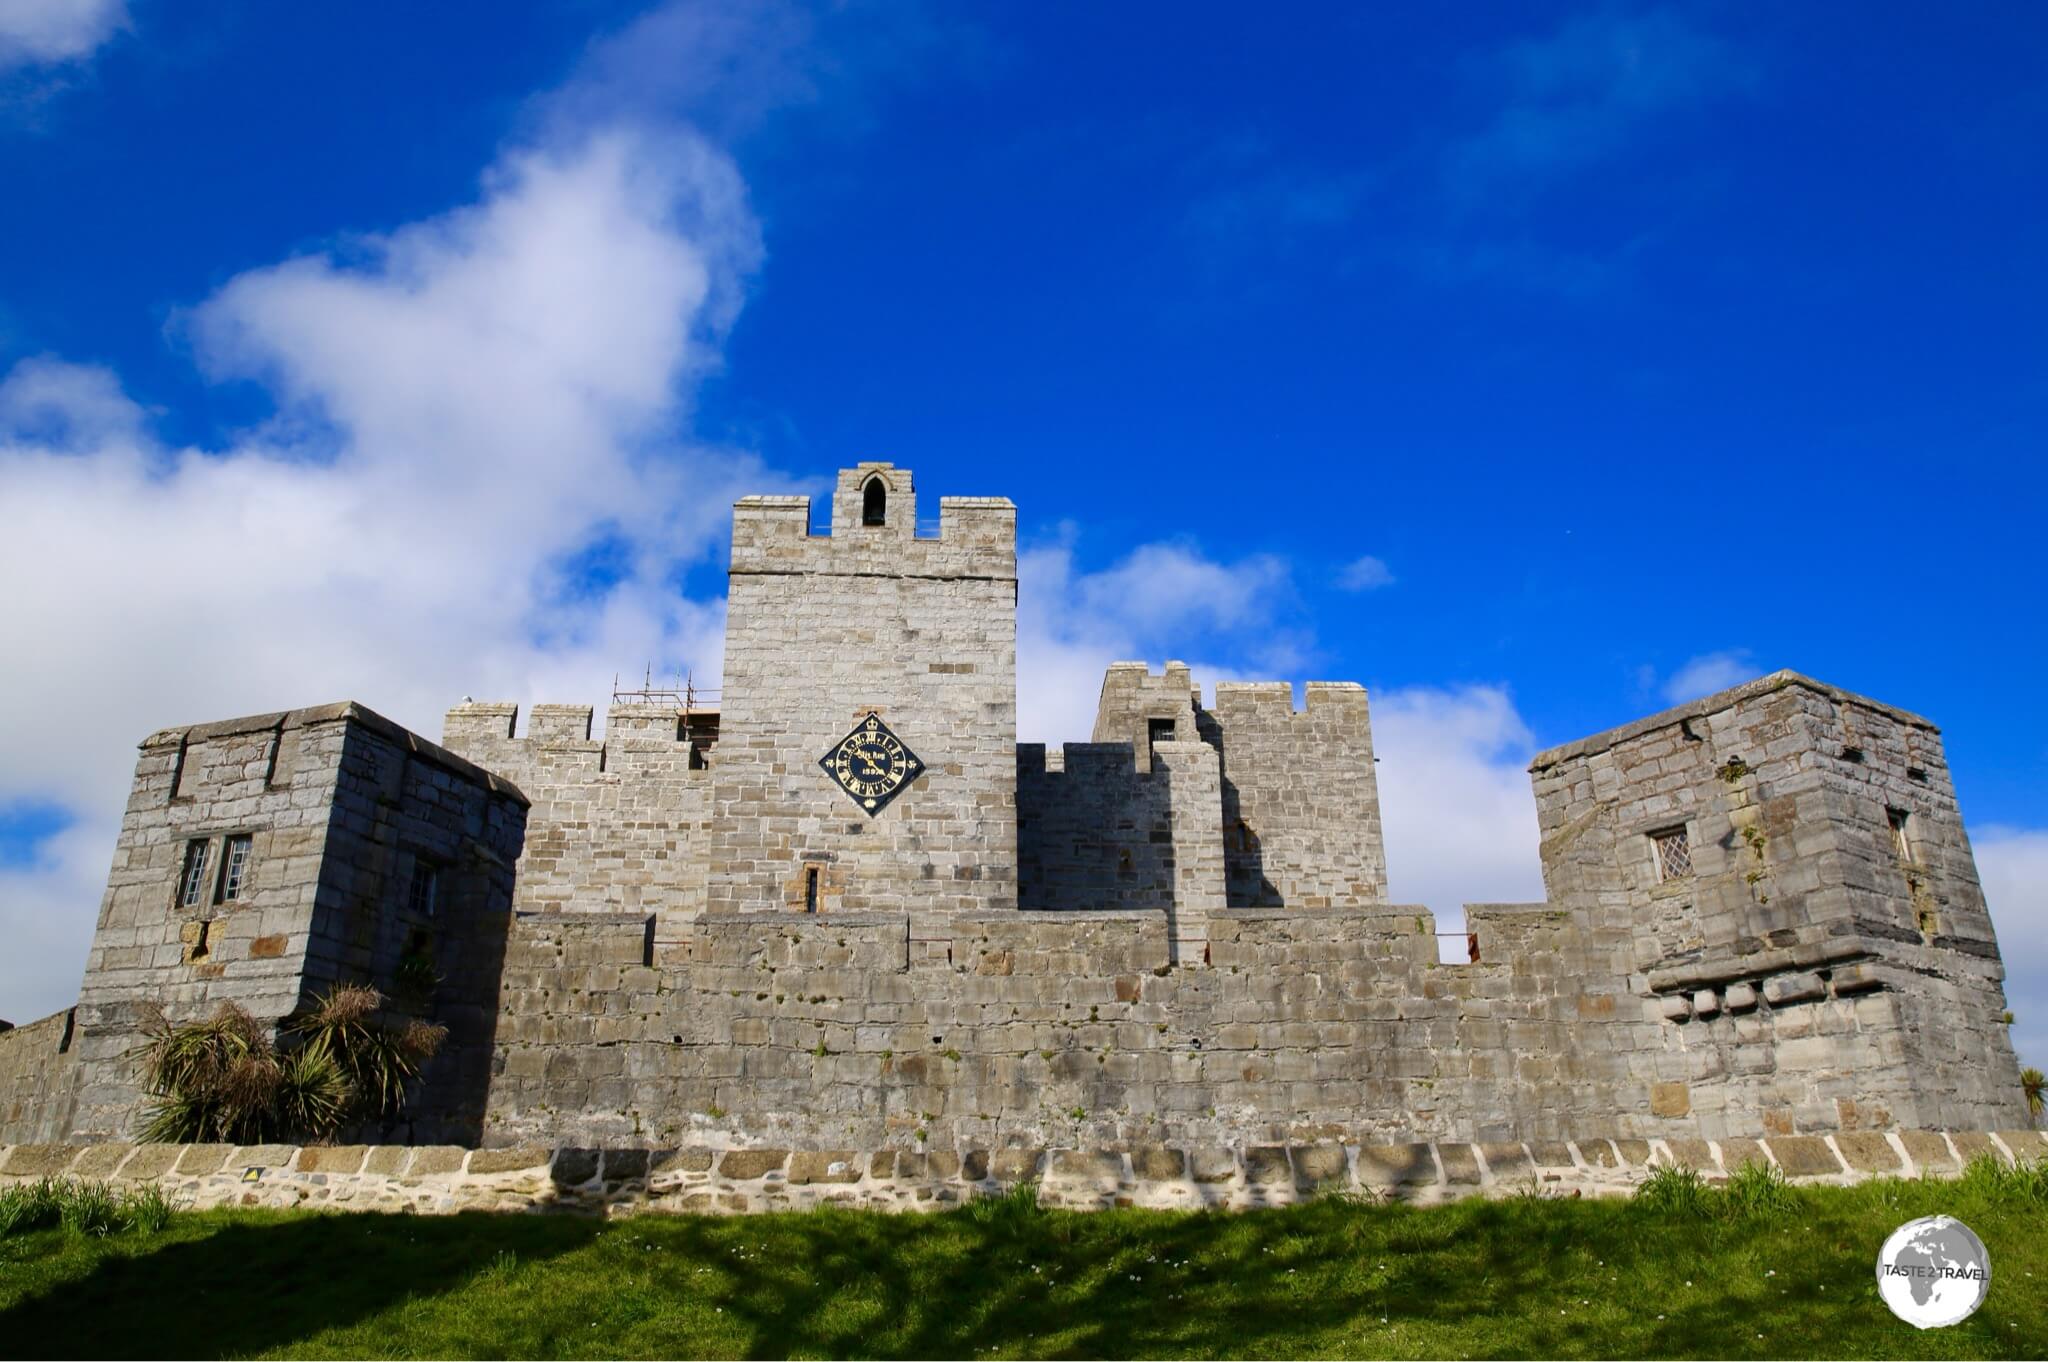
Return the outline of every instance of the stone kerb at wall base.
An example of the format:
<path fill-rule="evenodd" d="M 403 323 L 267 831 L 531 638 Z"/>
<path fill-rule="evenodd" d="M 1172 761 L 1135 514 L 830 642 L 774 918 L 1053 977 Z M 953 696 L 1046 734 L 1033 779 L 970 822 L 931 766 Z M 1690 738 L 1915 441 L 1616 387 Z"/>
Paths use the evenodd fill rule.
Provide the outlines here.
<path fill-rule="evenodd" d="M 1473 1197 L 1626 1195 L 1656 1166 L 1689 1167 L 1718 1182 L 1748 1161 L 1768 1162 L 1800 1185 L 1851 1185 L 1881 1177 L 1955 1177 L 1977 1156 L 2010 1163 L 2048 1160 L 2048 1138 L 2038 1131 L 1961 1132 L 1900 1131 L 1726 1141 L 1605 1139 L 1520 1143 L 1349 1144 L 902 1151 L 742 1148 L 620 1149 L 528 1147 L 476 1150 L 448 1146 L 0 1145 L 0 1188 L 49 1176 L 159 1186 L 187 1208 L 250 1206 L 423 1213 L 567 1211 L 601 1215 L 672 1212 L 728 1214 L 834 1205 L 892 1211 L 942 1209 L 1032 1182 L 1041 1204 L 1072 1209 L 1124 1207 L 1256 1209 L 1344 1193 L 1427 1205 Z"/>

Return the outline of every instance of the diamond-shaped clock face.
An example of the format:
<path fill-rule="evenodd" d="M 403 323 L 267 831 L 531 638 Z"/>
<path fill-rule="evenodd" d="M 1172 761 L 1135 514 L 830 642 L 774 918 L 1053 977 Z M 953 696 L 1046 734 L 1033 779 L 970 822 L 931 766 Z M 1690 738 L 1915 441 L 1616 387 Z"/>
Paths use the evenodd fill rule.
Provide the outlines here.
<path fill-rule="evenodd" d="M 871 817 L 879 812 L 905 787 L 923 771 L 921 762 L 872 711 L 818 763 L 847 795 Z"/>

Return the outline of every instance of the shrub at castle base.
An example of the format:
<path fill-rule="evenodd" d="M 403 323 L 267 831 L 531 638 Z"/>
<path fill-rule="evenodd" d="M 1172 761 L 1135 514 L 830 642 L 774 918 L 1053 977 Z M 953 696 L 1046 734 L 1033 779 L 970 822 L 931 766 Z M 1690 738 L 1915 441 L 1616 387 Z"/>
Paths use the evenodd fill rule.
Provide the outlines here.
<path fill-rule="evenodd" d="M 1937 729 L 1922 718 L 1786 671 L 1538 756 L 1533 766 L 1547 902 L 1467 906 L 1468 942 L 1444 965 L 1427 910 L 1389 904 L 1367 693 L 1353 684 L 1310 683 L 1299 711 L 1286 684 L 1219 685 L 1207 706 L 1186 666 L 1118 663 L 1105 676 L 1092 742 L 1053 750 L 1015 742 L 1016 512 L 1006 499 L 943 498 L 936 534 L 921 534 L 909 472 L 867 463 L 841 473 L 829 532 L 813 532 L 809 498 L 749 497 L 735 507 L 723 697 L 614 703 L 600 740 L 588 706 L 536 705 L 522 734 L 513 705 L 468 702 L 450 710 L 439 746 L 350 703 L 162 732 L 145 740 L 77 1008 L 0 1038 L 0 1140 L 129 1139 L 144 1103 L 134 1054 L 150 1007 L 189 1022 L 228 1002 L 273 1027 L 335 985 L 373 986 L 448 1033 L 402 1113 L 358 1122 L 368 1142 L 866 1150 L 1400 1145 L 1425 1140 L 1551 1143 L 1590 1135 L 1694 1141 L 2026 1125 L 1997 952 Z"/>

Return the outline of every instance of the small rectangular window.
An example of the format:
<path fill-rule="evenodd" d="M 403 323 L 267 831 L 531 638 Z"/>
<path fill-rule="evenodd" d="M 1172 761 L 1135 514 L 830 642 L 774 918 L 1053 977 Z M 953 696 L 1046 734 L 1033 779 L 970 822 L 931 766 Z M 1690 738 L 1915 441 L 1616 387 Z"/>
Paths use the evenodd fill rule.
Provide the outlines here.
<path fill-rule="evenodd" d="M 438 897 L 438 867 L 425 859 L 415 859 L 408 895 L 408 907 L 413 914 L 430 918 L 436 915 Z"/>
<path fill-rule="evenodd" d="M 1910 813 L 1906 810 L 1892 808 L 1887 810 L 1887 818 L 1895 853 L 1902 862 L 1910 863 L 1914 860 L 1908 832 Z"/>
<path fill-rule="evenodd" d="M 1155 746 L 1162 742 L 1171 742 L 1175 740 L 1176 732 L 1176 722 L 1171 719 L 1154 718 L 1148 721 L 1148 744 Z"/>
<path fill-rule="evenodd" d="M 206 871 L 209 858 L 210 844 L 207 839 L 195 839 L 188 842 L 179 894 L 180 907 L 191 908 L 199 906 L 203 900 Z"/>
<path fill-rule="evenodd" d="M 819 872 L 816 866 L 805 868 L 805 913 L 814 914 L 819 910 L 818 898 Z"/>
<path fill-rule="evenodd" d="M 1687 831 L 1683 826 L 1651 834 L 1656 852 L 1660 882 L 1689 876 L 1692 872 Z"/>
<path fill-rule="evenodd" d="M 246 880 L 246 875 L 252 840 L 249 835 L 230 836 L 226 842 L 217 901 L 225 903 L 238 900 L 242 895 Z"/>

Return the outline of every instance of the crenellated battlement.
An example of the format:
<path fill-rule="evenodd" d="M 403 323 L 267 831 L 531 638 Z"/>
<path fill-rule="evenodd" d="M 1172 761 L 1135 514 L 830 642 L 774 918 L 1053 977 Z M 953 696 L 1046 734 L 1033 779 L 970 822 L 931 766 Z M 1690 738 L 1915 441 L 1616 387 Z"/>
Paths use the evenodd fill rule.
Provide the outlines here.
<path fill-rule="evenodd" d="M 917 515 L 918 504 L 911 471 L 885 462 L 869 462 L 839 472 L 825 534 L 815 531 L 811 496 L 753 496 L 735 502 L 731 572 L 744 575 L 772 574 L 925 576 L 1015 579 L 1016 507 L 1007 497 L 942 497 L 936 534 Z"/>

